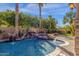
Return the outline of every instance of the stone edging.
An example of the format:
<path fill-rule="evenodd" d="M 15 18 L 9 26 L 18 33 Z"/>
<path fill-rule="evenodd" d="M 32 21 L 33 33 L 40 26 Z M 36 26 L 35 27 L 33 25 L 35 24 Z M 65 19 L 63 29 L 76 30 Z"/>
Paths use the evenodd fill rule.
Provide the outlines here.
<path fill-rule="evenodd" d="M 55 51 L 52 52 L 45 56 L 57 56 L 61 51 L 61 50 L 58 46 L 55 50 Z M 66 40 L 62 40 L 60 41 L 64 41 L 64 44 L 59 45 L 60 47 L 64 46 L 69 45 L 69 42 L 65 41 Z M 60 40 L 61 39 L 58 39 L 56 40 Z"/>

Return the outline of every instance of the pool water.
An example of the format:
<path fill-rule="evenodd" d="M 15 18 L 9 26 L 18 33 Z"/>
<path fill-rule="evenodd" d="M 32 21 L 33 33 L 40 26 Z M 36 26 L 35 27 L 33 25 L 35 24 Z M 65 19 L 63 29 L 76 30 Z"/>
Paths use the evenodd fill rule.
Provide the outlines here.
<path fill-rule="evenodd" d="M 0 56 L 42 56 L 46 55 L 51 52 L 55 50 L 56 49 L 56 45 L 54 44 L 52 40 L 42 40 L 35 38 L 31 38 L 33 39 L 26 39 L 18 41 L 12 42 L 1 42 L 0 45 Z"/>

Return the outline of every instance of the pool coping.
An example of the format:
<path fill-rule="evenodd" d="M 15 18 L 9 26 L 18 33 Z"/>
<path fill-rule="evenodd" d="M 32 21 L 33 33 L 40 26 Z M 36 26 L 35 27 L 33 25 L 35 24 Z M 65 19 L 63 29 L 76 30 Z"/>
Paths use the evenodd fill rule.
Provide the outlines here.
<path fill-rule="evenodd" d="M 57 47 L 55 50 L 45 56 L 55 56 L 59 54 L 61 52 L 59 48 Z"/>
<path fill-rule="evenodd" d="M 56 49 L 47 55 L 45 56 L 57 56 L 59 53 L 60 55 L 61 49 L 58 47 L 56 47 Z M 60 40 L 64 42 L 64 44 L 58 45 L 61 47 L 69 45 L 69 42 L 65 40 Z M 59 40 L 61 39 L 57 39 L 55 38 L 53 39 Z"/>
<path fill-rule="evenodd" d="M 62 46 L 60 47 L 65 46 L 69 45 L 69 42 L 64 40 L 61 40 L 65 43 L 58 46 Z"/>

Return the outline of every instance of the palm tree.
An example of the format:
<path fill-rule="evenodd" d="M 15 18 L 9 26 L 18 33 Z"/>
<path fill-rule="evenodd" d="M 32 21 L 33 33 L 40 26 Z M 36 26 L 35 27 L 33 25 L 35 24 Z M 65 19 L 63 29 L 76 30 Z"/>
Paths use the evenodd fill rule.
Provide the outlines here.
<path fill-rule="evenodd" d="M 18 24 L 19 18 L 19 5 L 20 4 L 16 3 L 15 12 L 15 33 L 18 34 L 18 26 L 19 22 Z"/>
<path fill-rule="evenodd" d="M 78 35 L 79 35 L 79 33 L 77 34 L 77 30 L 79 31 L 79 28 L 76 27 L 76 25 L 78 25 L 79 24 L 79 22 L 76 22 L 76 20 L 79 21 L 79 3 L 75 3 L 75 6 L 77 10 L 77 12 L 76 12 L 76 19 L 75 19 L 75 55 L 79 55 L 79 36 Z M 78 29 L 76 30 L 76 29 Z M 78 38 L 77 38 L 78 37 Z"/>
<path fill-rule="evenodd" d="M 39 9 L 39 16 L 40 22 L 39 26 L 41 29 L 41 19 L 42 13 L 41 15 L 43 4 L 44 3 L 38 3 Z"/>
<path fill-rule="evenodd" d="M 76 7 L 76 15 L 75 16 L 76 18 L 74 22 L 75 22 L 75 48 L 74 55 L 79 55 L 79 33 L 78 34 L 77 29 L 79 31 L 79 27 L 78 29 L 76 25 L 78 25 L 79 24 L 78 20 L 79 22 L 79 3 L 73 3 L 75 4 L 70 4 L 74 6 L 72 7 Z"/>

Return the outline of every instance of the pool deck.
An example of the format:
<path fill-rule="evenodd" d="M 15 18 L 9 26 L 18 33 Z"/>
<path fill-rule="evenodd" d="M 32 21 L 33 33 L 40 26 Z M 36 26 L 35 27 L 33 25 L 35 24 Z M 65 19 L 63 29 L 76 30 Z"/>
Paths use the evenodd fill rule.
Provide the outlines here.
<path fill-rule="evenodd" d="M 67 41 L 69 44 L 68 45 L 58 46 L 58 47 L 55 52 L 51 52 L 51 53 L 47 55 L 50 56 L 73 56 L 74 54 L 74 38 L 70 37 L 68 37 L 61 35 L 53 37 L 53 34 L 50 34 L 51 37 L 55 39 L 59 39 Z"/>

